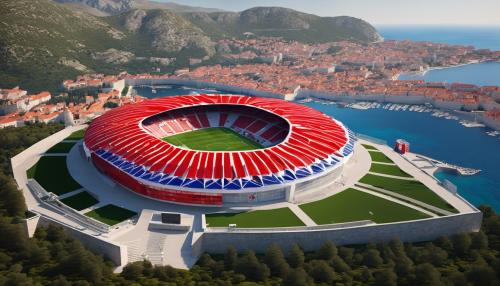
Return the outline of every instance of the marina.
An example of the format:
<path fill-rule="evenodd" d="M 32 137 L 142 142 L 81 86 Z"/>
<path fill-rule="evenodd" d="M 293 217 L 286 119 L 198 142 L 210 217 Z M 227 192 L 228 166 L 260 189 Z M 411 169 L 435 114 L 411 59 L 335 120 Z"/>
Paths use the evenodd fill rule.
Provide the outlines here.
<path fill-rule="evenodd" d="M 472 120 L 468 120 L 461 118 L 460 114 L 455 115 L 454 112 L 456 111 L 445 111 L 438 109 L 432 107 L 428 105 L 412 105 L 404 104 L 388 103 L 368 102 L 360 101 L 362 102 L 348 103 L 339 103 L 340 106 L 353 109 L 361 110 L 378 109 L 382 109 L 390 111 L 403 111 L 423 113 L 430 113 L 431 116 L 448 120 L 454 120 L 463 126 L 469 128 L 486 128 L 485 124 L 477 121 L 477 119 Z M 486 131 L 487 135 L 492 136 L 496 136 L 500 134 L 500 132 L 496 131 Z M 312 99 L 299 101 L 301 103 L 305 103 L 313 101 Z M 322 104 L 329 104 L 324 101 L 318 101 Z"/>

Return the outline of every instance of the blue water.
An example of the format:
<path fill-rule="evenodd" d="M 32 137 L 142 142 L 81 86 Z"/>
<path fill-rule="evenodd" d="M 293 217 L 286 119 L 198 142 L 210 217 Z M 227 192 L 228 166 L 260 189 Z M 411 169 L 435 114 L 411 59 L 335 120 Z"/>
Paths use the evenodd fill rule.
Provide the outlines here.
<path fill-rule="evenodd" d="M 390 40 L 401 40 L 428 41 L 456 45 L 462 45 L 473 46 L 479 49 L 483 49 L 500 50 L 500 26 L 486 27 L 470 27 L 450 26 L 446 27 L 434 26 L 380 26 L 376 28 L 384 38 Z"/>
<path fill-rule="evenodd" d="M 391 144 L 397 139 L 402 138 L 410 142 L 412 151 L 454 164 L 483 170 L 478 174 L 473 176 L 460 176 L 453 174 L 441 172 L 436 175 L 439 179 L 447 179 L 457 185 L 460 194 L 475 205 L 487 204 L 500 211 L 500 180 L 498 176 L 500 172 L 500 137 L 486 136 L 484 128 L 465 128 L 456 121 L 443 119 L 430 116 L 429 113 L 405 112 L 399 112 L 382 109 L 359 110 L 339 107 L 333 104 L 322 104 L 318 102 L 311 102 L 305 104 L 340 120 L 355 132 L 364 134 L 384 140 Z M 149 98 L 164 96 L 184 95 L 188 94 L 210 92 L 206 90 L 174 87 L 170 89 L 157 89 L 157 93 L 153 94 L 149 88 L 137 88 L 138 93 Z"/>
<path fill-rule="evenodd" d="M 449 173 L 441 172 L 435 175 L 440 180 L 447 179 L 457 185 L 460 194 L 475 205 L 487 204 L 500 211 L 500 137 L 493 137 L 486 135 L 484 128 L 465 128 L 456 121 L 433 117 L 426 113 L 389 111 L 384 109 L 359 110 L 346 108 L 341 108 L 331 104 L 327 105 L 316 102 L 311 102 L 306 104 L 340 120 L 355 132 L 364 134 L 384 140 L 391 146 L 396 139 L 403 138 L 410 142 L 412 151 L 457 165 L 482 170 L 479 174 L 472 176 L 461 176 Z"/>
<path fill-rule="evenodd" d="M 484 86 L 485 85 L 500 85 L 500 62 L 486 62 L 484 63 L 472 64 L 468 65 L 434 70 L 428 71 L 425 75 L 419 74 L 403 74 L 397 79 L 408 80 L 422 79 L 428 82 L 449 82 L 447 83 L 457 82 L 473 84 Z"/>
<path fill-rule="evenodd" d="M 193 88 L 178 86 L 164 86 L 162 87 L 160 86 L 156 88 L 156 93 L 153 93 L 151 87 L 134 87 L 134 90 L 140 95 L 149 98 L 158 98 L 167 96 L 186 95 L 191 95 L 205 93 L 225 93 L 219 91 Z"/>

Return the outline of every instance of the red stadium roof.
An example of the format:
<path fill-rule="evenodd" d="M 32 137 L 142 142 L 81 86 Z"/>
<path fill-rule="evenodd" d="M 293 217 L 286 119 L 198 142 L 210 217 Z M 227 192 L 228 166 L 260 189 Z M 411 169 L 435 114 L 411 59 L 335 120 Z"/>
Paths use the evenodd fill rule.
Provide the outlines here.
<path fill-rule="evenodd" d="M 277 99 L 231 95 L 194 95 L 169 97 L 143 101 L 139 103 L 116 108 L 94 120 L 86 132 L 84 141 L 86 148 L 133 176 L 156 183 L 184 187 L 221 189 L 238 180 L 230 189 L 236 189 L 280 183 L 321 172 L 338 163 L 352 152 L 354 137 L 343 124 L 314 109 L 301 105 Z M 267 122 L 263 117 L 256 118 L 241 113 L 233 124 L 239 126 L 237 130 L 258 138 L 267 144 L 268 148 L 246 151 L 208 151 L 192 150 L 172 145 L 162 140 L 165 134 L 173 134 L 192 129 L 218 126 L 227 120 L 227 112 L 221 111 L 217 118 L 207 118 L 207 113 L 185 114 L 177 109 L 182 108 L 209 105 L 225 105 L 226 109 L 239 106 L 251 107 L 266 111 L 283 119 L 279 128 L 269 125 L 267 135 L 264 131 Z M 183 117 L 168 118 L 176 124 L 161 123 L 145 126 L 143 122 L 166 112 L 176 112 Z M 271 128 L 276 128 L 277 133 L 273 134 Z M 285 129 L 284 121 L 288 124 Z"/>

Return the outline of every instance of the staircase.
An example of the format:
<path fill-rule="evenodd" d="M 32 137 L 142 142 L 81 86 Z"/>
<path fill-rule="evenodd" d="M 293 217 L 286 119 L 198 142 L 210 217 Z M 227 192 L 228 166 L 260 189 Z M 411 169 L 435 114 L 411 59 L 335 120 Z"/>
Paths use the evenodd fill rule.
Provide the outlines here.
<path fill-rule="evenodd" d="M 145 255 L 146 253 L 146 259 L 150 261 L 153 265 L 162 265 L 164 264 L 164 260 L 163 258 L 164 254 L 165 246 L 166 235 L 162 233 L 156 232 L 150 232 L 150 236 L 149 234 Z"/>

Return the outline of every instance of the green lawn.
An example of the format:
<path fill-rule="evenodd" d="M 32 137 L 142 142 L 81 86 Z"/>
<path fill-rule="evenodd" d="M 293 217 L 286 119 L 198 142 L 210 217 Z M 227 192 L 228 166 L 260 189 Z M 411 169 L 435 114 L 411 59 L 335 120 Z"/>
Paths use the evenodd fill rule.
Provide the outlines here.
<path fill-rule="evenodd" d="M 439 208 L 453 212 L 456 212 L 456 210 L 444 200 L 420 182 L 416 181 L 407 180 L 390 178 L 368 174 L 361 179 L 360 182 L 384 189 L 402 195 L 406 196 Z"/>
<path fill-rule="evenodd" d="M 314 220 L 318 224 L 324 224 L 339 223 L 366 220 L 371 220 L 377 223 L 384 223 L 400 221 L 404 221 L 420 219 L 429 217 L 428 215 L 402 205 L 353 189 L 346 190 L 322 200 L 301 205 L 300 208 Z"/>
<path fill-rule="evenodd" d="M 87 208 L 98 203 L 99 201 L 87 192 L 85 191 L 84 191 L 74 195 L 61 200 L 64 204 L 74 209 L 79 211 Z"/>
<path fill-rule="evenodd" d="M 27 176 L 34 179 L 49 192 L 51 192 L 57 195 L 61 195 L 82 188 L 69 174 L 66 164 L 66 156 L 47 156 L 45 157 L 41 157 L 37 163 L 27 171 Z"/>
<path fill-rule="evenodd" d="M 83 139 L 86 129 L 84 129 L 77 131 L 74 132 L 69 136 L 64 140 L 79 140 Z"/>
<path fill-rule="evenodd" d="M 138 214 L 137 213 L 111 204 L 99 208 L 84 214 L 92 218 L 109 225 L 112 226 L 128 219 Z"/>
<path fill-rule="evenodd" d="M 187 148 L 195 150 L 214 151 L 236 151 L 247 150 L 262 149 L 263 146 L 227 128 L 206 128 L 162 138 L 163 140 L 177 146 L 183 146 Z"/>
<path fill-rule="evenodd" d="M 373 151 L 369 151 L 369 153 L 371 157 L 372 161 L 387 163 L 392 163 L 394 162 L 381 152 Z"/>
<path fill-rule="evenodd" d="M 69 153 L 70 149 L 77 143 L 73 142 L 60 142 L 49 149 L 46 153 Z"/>
<path fill-rule="evenodd" d="M 362 146 L 369 150 L 376 150 L 378 149 L 373 146 L 365 144 L 362 144 Z"/>
<path fill-rule="evenodd" d="M 408 174 L 395 165 L 371 164 L 370 172 L 372 172 L 384 174 L 397 176 L 404 177 L 412 177 L 412 176 Z"/>
<path fill-rule="evenodd" d="M 222 213 L 206 214 L 206 221 L 209 227 L 226 227 L 230 224 L 235 224 L 240 228 L 250 228 L 281 227 L 302 226 L 305 224 L 287 207 L 283 208 L 268 210 L 261 210 L 238 213 Z"/>

